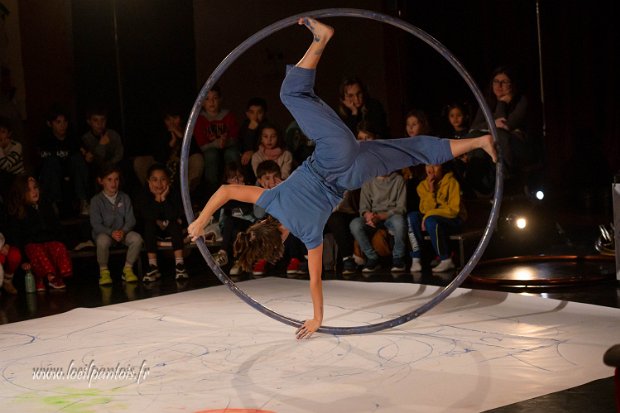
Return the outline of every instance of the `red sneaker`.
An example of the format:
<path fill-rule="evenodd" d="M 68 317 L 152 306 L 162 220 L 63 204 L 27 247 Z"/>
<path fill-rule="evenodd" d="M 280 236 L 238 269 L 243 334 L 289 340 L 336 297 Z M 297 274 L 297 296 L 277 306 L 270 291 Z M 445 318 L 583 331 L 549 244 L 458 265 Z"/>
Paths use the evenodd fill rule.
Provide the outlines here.
<path fill-rule="evenodd" d="M 287 274 L 298 274 L 300 271 L 300 260 L 296 258 L 291 258 L 288 265 L 287 270 Z"/>
<path fill-rule="evenodd" d="M 265 274 L 265 270 L 267 263 L 268 262 L 264 259 L 260 259 L 254 264 L 252 274 L 256 276 L 261 276 Z"/>
<path fill-rule="evenodd" d="M 57 289 L 64 289 L 66 286 L 64 282 L 61 277 L 57 276 L 52 276 L 48 279 L 48 283 L 50 287 L 50 288 Z"/>

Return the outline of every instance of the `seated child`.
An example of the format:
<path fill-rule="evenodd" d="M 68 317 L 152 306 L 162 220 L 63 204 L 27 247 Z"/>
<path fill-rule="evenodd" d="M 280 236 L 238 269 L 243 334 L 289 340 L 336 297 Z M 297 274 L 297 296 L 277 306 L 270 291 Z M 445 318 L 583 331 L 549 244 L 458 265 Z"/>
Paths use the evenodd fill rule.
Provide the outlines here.
<path fill-rule="evenodd" d="M 290 174 L 292 169 L 293 159 L 291 152 L 285 149 L 284 145 L 284 141 L 281 134 L 278 130 L 275 125 L 268 123 L 263 123 L 259 128 L 259 143 L 257 151 L 253 153 L 251 162 L 254 173 L 256 174 L 258 165 L 265 160 L 271 160 L 276 162 L 279 166 L 282 179 L 286 179 Z"/>
<path fill-rule="evenodd" d="M 74 184 L 74 165 L 79 154 L 79 147 L 77 141 L 70 132 L 69 123 L 69 114 L 62 108 L 56 105 L 51 109 L 46 123 L 47 128 L 39 144 L 39 154 L 41 161 L 39 172 L 39 179 L 42 190 L 61 212 L 61 216 L 67 216 L 72 215 L 72 204 L 75 197 Z"/>
<path fill-rule="evenodd" d="M 230 110 L 222 108 L 222 94 L 219 85 L 214 85 L 208 93 L 202 104 L 202 110 L 196 121 L 194 129 L 194 139 L 201 150 L 204 158 L 204 169 L 207 191 L 209 196 L 216 191 L 220 184 L 222 171 L 226 163 L 233 161 L 239 163 L 239 151 L 237 142 L 239 130 L 235 117 Z"/>
<path fill-rule="evenodd" d="M 405 220 L 406 206 L 406 194 L 404 178 L 399 174 L 394 172 L 385 176 L 379 176 L 364 183 L 361 190 L 359 211 L 361 215 L 351 221 L 350 230 L 367 259 L 362 271 L 367 273 L 376 271 L 379 267 L 379 256 L 370 241 L 369 233 L 373 233 L 383 226 L 394 238 L 394 244 L 392 252 L 392 272 L 401 272 L 405 270 L 405 260 L 406 253 L 405 240 L 407 225 Z"/>
<path fill-rule="evenodd" d="M 120 180 L 120 169 L 116 166 L 108 166 L 100 172 L 97 180 L 103 190 L 92 198 L 90 204 L 90 221 L 92 229 L 92 236 L 96 243 L 97 259 L 100 269 L 99 285 L 108 285 L 112 283 L 110 272 L 108 268 L 109 252 L 110 247 L 114 245 L 123 244 L 128 247 L 126 258 L 123 270 L 122 279 L 127 282 L 137 282 L 138 278 L 133 271 L 133 265 L 139 257 L 143 242 L 142 237 L 136 232 L 132 231 L 136 223 L 131 201 L 128 195 L 119 190 Z"/>
<path fill-rule="evenodd" d="M 0 284 L 8 294 L 16 294 L 17 291 L 12 282 L 13 276 L 21 261 L 21 251 L 16 247 L 7 243 L 4 235 L 8 229 L 8 218 L 5 205 L 2 198 L 0 196 L 0 271 L 3 275 L 3 279 L 0 280 Z"/>
<path fill-rule="evenodd" d="M 11 190 L 8 207 L 8 212 L 11 217 L 10 224 L 10 233 L 18 248 L 23 251 L 30 262 L 36 281 L 36 291 L 45 291 L 44 279 L 47 279 L 50 288 L 57 289 L 66 288 L 63 279 L 72 275 L 72 263 L 65 244 L 62 240 L 62 229 L 57 215 L 49 202 L 42 200 L 37 181 L 33 176 L 21 175 L 16 178 Z"/>
<path fill-rule="evenodd" d="M 102 170 L 119 164 L 123 158 L 124 152 L 124 148 L 121 137 L 115 130 L 108 128 L 107 119 L 107 109 L 100 107 L 88 109 L 86 121 L 90 129 L 81 138 L 81 146 L 80 151 L 82 156 L 78 156 L 74 162 L 75 172 L 75 189 L 77 197 L 80 199 L 80 213 L 83 215 L 88 215 L 88 195 L 94 185 L 94 177 L 98 177 Z"/>
<path fill-rule="evenodd" d="M 0 118 L 0 195 L 6 196 L 13 181 L 17 175 L 24 173 L 23 157 L 21 144 L 11 139 L 12 133 L 11 125 L 9 120 L 4 118 Z"/>
<path fill-rule="evenodd" d="M 307 266 L 305 256 L 307 253 L 305 246 L 298 238 L 290 233 L 284 242 L 284 254 L 282 258 L 288 262 L 286 271 L 288 275 L 292 275 L 305 273 Z M 283 181 L 281 174 L 280 168 L 276 162 L 272 160 L 267 160 L 260 163 L 257 168 L 257 185 L 267 189 L 272 189 Z M 259 277 L 265 274 L 268 262 L 262 258 L 257 260 L 253 267 L 252 275 Z M 269 218 L 265 210 L 254 204 L 254 216 L 258 219 Z"/>
<path fill-rule="evenodd" d="M 0 283 L 5 291 L 10 294 L 17 294 L 17 291 L 12 282 L 14 274 L 21 262 L 21 254 L 18 248 L 7 243 L 3 234 L 0 231 Z"/>
<path fill-rule="evenodd" d="M 411 257 L 412 257 L 411 272 L 418 272 L 422 270 L 420 245 L 423 241 L 423 231 L 427 231 L 434 249 L 441 260 L 439 264 L 432 269 L 433 272 L 444 272 L 455 268 L 449 247 L 449 234 L 458 231 L 465 216 L 465 210 L 461 204 L 460 187 L 458 182 L 450 171 L 444 174 L 442 165 L 426 165 L 426 179 L 418 185 L 417 190 L 420 197 L 420 204 L 419 211 L 408 212 L 409 237 L 412 248 Z"/>
<path fill-rule="evenodd" d="M 144 222 L 144 238 L 149 264 L 149 270 L 143 278 L 143 282 L 153 282 L 160 278 L 160 274 L 157 259 L 157 238 L 171 237 L 175 260 L 175 278 L 179 280 L 188 278 L 184 263 L 183 253 L 184 243 L 182 212 L 180 199 L 176 191 L 171 191 L 170 170 L 162 164 L 156 163 L 149 168 L 147 174 L 147 189 L 138 205 Z"/>
<path fill-rule="evenodd" d="M 246 182 L 254 182 L 256 178 L 251 165 L 251 160 L 259 142 L 259 125 L 266 119 L 267 103 L 262 97 L 253 97 L 248 100 L 245 113 L 246 117 L 240 128 L 238 141 L 239 149 L 241 156 L 240 161 L 243 174 Z"/>
<path fill-rule="evenodd" d="M 218 251 L 213 257 L 216 263 L 221 267 L 227 265 L 229 261 L 229 257 L 233 257 L 233 244 L 238 233 L 246 230 L 255 220 L 253 213 L 253 205 L 248 203 L 233 200 L 228 202 L 222 207 L 221 212 L 220 224 L 222 235 L 222 242 L 223 248 Z M 229 162 L 226 166 L 225 171 L 225 183 L 232 185 L 245 185 L 245 177 L 240 166 L 233 162 Z M 240 268 L 236 260 L 230 270 L 229 275 L 236 276 L 240 274 Z"/>

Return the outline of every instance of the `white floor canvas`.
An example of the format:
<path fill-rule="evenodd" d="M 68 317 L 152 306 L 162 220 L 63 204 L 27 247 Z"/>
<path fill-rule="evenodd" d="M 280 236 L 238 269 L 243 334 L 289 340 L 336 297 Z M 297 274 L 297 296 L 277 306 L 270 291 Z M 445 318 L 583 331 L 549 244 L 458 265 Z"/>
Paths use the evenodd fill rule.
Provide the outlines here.
<path fill-rule="evenodd" d="M 601 363 L 604 351 L 620 341 L 620 310 L 514 294 L 460 289 L 428 313 L 396 329 L 360 336 L 315 335 L 311 340 L 296 341 L 294 329 L 266 317 L 239 300 L 224 285 L 94 309 L 77 309 L 60 315 L 0 326 L 0 408 L 2 412 L 207 412 L 211 411 L 332 412 L 478 412 L 554 392 L 613 375 L 613 370 Z M 378 322 L 412 310 L 428 300 L 439 288 L 415 284 L 325 281 L 325 325 L 347 326 Z M 300 319 L 312 315 L 307 281 L 267 278 L 238 284 L 254 298 L 283 314 Z M 55 378 L 33 378 L 33 368 L 63 369 Z M 77 376 L 80 371 L 92 379 Z"/>

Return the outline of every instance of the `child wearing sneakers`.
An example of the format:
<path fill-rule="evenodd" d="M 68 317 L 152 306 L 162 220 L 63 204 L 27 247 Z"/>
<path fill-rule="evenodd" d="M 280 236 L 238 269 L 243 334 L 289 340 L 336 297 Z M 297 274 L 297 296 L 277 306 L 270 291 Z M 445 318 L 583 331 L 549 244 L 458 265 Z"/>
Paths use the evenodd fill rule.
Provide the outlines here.
<path fill-rule="evenodd" d="M 157 163 L 149 168 L 147 174 L 147 188 L 137 206 L 144 224 L 144 238 L 149 264 L 149 269 L 143 278 L 143 282 L 153 282 L 161 277 L 157 260 L 157 239 L 170 237 L 172 244 L 175 261 L 175 276 L 177 280 L 189 278 L 183 260 L 184 238 L 182 228 L 181 202 L 176 191 L 171 191 L 171 172 L 165 165 Z"/>
<path fill-rule="evenodd" d="M 246 230 L 256 220 L 253 214 L 253 205 L 248 203 L 233 200 L 222 206 L 222 212 L 220 216 L 220 224 L 222 235 L 222 248 L 212 256 L 219 267 L 223 267 L 229 263 L 229 257 L 233 257 L 233 243 L 238 233 Z M 234 162 L 229 162 L 225 168 L 225 184 L 236 185 L 245 185 L 245 176 L 243 172 L 242 167 Z M 230 269 L 229 274 L 232 278 L 240 274 L 239 264 L 235 261 Z"/>
<path fill-rule="evenodd" d="M 143 243 L 142 237 L 136 232 L 132 231 L 136 223 L 131 201 L 128 195 L 120 190 L 120 168 L 111 165 L 104 168 L 98 177 L 97 181 L 102 187 L 102 191 L 93 197 L 90 204 L 90 221 L 92 228 L 92 236 L 96 243 L 97 259 L 100 269 L 99 285 L 110 285 L 112 281 L 108 267 L 109 250 L 112 246 L 122 244 L 128 247 L 126 258 L 123 270 L 122 279 L 127 282 L 137 282 L 138 278 L 133 271 L 133 265 L 139 256 Z"/>
<path fill-rule="evenodd" d="M 284 242 L 284 253 L 283 258 L 288 260 L 286 272 L 288 276 L 293 276 L 307 272 L 307 265 L 305 255 L 307 251 L 301 240 L 290 233 Z M 266 160 L 257 165 L 257 185 L 266 189 L 273 189 L 283 181 L 279 165 L 274 160 Z M 252 271 L 253 276 L 258 277 L 265 275 L 267 265 L 268 261 L 261 258 L 254 263 Z M 264 209 L 254 204 L 254 216 L 260 221 L 268 216 Z"/>
<path fill-rule="evenodd" d="M 18 175 L 12 186 L 8 204 L 9 222 L 9 232 L 19 250 L 24 252 L 31 265 L 35 278 L 37 291 L 45 291 L 44 280 L 47 280 L 51 289 L 65 289 L 65 283 L 63 279 L 72 275 L 72 263 L 65 244 L 61 225 L 57 215 L 49 202 L 41 198 L 38 183 L 34 177 L 26 175 Z"/>
<path fill-rule="evenodd" d="M 444 173 L 442 165 L 426 165 L 426 179 L 418 185 L 417 190 L 420 197 L 420 204 L 419 211 L 408 212 L 409 236 L 412 248 L 411 257 L 412 257 L 411 272 L 418 272 L 422 271 L 420 246 L 423 240 L 423 231 L 427 231 L 434 249 L 441 261 L 438 265 L 433 268 L 431 272 L 445 272 L 455 268 L 449 247 L 449 235 L 459 230 L 463 220 L 466 216 L 466 212 L 461 203 L 460 187 L 458 182 L 451 172 Z"/>
<path fill-rule="evenodd" d="M 352 220 L 350 224 L 350 230 L 367 259 L 362 272 L 369 273 L 376 271 L 379 267 L 379 256 L 370 241 L 369 234 L 373 234 L 380 228 L 385 228 L 394 236 L 394 245 L 392 251 L 392 272 L 405 272 L 405 264 L 406 250 L 405 243 L 407 227 L 405 218 L 406 208 L 406 192 L 404 178 L 395 171 L 390 174 L 376 177 L 362 185 L 360 197 L 360 216 Z"/>

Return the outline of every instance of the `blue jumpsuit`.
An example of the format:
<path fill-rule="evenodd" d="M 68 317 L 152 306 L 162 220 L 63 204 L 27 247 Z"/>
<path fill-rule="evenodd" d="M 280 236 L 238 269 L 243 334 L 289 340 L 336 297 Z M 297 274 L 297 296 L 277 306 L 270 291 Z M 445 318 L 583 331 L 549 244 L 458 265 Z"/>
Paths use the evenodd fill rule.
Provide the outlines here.
<path fill-rule="evenodd" d="M 420 164 L 441 164 L 453 159 L 449 141 L 428 136 L 418 136 L 414 138 L 368 141 L 357 141 L 352 133 L 333 110 L 314 93 L 315 70 L 289 66 L 280 91 L 281 100 L 293 116 L 306 136 L 316 143 L 314 153 L 284 181 L 273 189 L 265 190 L 258 199 L 257 204 L 278 220 L 293 234 L 303 241 L 308 249 L 317 248 L 322 242 L 323 228 L 332 211 L 342 198 L 345 190 L 359 188 L 365 181 L 411 165 Z"/>

